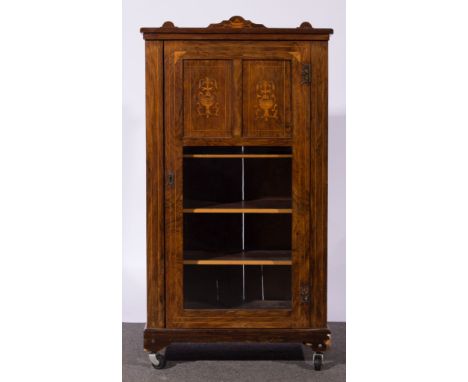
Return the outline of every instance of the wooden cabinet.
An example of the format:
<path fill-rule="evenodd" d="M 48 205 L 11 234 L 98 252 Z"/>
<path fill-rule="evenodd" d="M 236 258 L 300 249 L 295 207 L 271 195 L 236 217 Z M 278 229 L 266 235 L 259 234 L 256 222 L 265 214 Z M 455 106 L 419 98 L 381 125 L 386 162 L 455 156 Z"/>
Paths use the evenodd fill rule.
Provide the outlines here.
<path fill-rule="evenodd" d="M 307 22 L 294 29 L 270 29 L 237 16 L 206 28 L 178 28 L 168 21 L 160 28 L 142 28 L 146 46 L 147 176 L 147 255 L 148 313 L 144 345 L 155 365 L 164 366 L 164 355 L 154 354 L 173 342 L 246 341 L 304 342 L 317 352 L 316 365 L 331 339 L 326 320 L 327 86 L 327 46 L 331 29 L 314 29 Z"/>

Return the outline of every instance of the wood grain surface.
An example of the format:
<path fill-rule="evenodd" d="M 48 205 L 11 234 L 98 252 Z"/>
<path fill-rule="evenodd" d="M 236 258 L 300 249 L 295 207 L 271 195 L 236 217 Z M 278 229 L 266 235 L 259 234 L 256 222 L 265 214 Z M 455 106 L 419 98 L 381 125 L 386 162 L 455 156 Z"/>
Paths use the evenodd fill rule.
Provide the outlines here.
<path fill-rule="evenodd" d="M 327 310 L 327 222 L 328 40 L 332 29 L 315 29 L 306 21 L 297 28 L 270 28 L 236 16 L 205 28 L 179 28 L 169 21 L 159 28 L 142 28 L 145 45 L 146 69 L 147 231 L 147 327 L 145 331 L 145 349 L 155 351 L 172 342 L 249 341 L 285 342 L 292 341 L 307 342 L 318 352 L 329 347 L 330 333 L 326 328 Z M 224 273 L 238 266 L 250 266 L 246 279 L 254 285 L 258 284 L 260 268 L 263 264 L 268 271 L 266 289 L 280 299 L 256 302 L 258 297 L 253 289 L 246 291 L 250 299 L 239 309 L 220 309 L 210 302 L 192 302 L 193 308 L 184 308 L 184 267 L 223 268 Z M 246 200 L 239 200 L 234 180 L 240 174 L 240 167 L 232 161 L 245 161 Z M 239 248 L 241 241 L 237 215 L 246 214 L 245 251 Z M 310 81 L 304 80 L 304 65 L 310 65 Z M 224 177 L 229 188 L 213 184 Z M 212 170 L 220 176 L 210 179 L 205 173 Z M 283 287 L 276 279 L 290 282 L 290 289 Z M 276 148 L 272 151 L 257 151 L 257 147 Z M 187 235 L 184 244 L 184 228 L 194 231 Z M 196 186 L 197 177 L 205 183 L 203 187 Z M 222 252 L 223 245 L 230 247 L 228 252 Z M 184 171 L 194 171 L 185 175 L 187 181 L 184 185 Z M 197 147 L 217 149 L 198 151 Z M 200 195 L 206 199 L 189 200 Z M 190 277 L 198 277 L 191 270 Z"/>

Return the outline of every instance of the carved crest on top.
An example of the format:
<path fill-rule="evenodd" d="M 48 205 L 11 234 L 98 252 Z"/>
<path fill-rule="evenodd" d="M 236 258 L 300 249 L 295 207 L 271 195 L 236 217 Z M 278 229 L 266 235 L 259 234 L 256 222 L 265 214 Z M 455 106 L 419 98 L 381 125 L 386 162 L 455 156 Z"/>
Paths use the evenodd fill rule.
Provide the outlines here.
<path fill-rule="evenodd" d="M 165 21 L 162 26 L 162 28 L 175 28 L 175 26 L 173 22 L 171 21 Z"/>
<path fill-rule="evenodd" d="M 210 28 L 267 28 L 262 24 L 256 24 L 249 20 L 245 20 L 243 17 L 239 16 L 234 16 L 229 19 L 230 20 L 225 20 L 219 23 L 211 24 L 207 27 Z"/>
<path fill-rule="evenodd" d="M 305 21 L 303 22 L 302 22 L 300 26 L 299 25 L 298 29 L 314 29 L 310 22 Z"/>

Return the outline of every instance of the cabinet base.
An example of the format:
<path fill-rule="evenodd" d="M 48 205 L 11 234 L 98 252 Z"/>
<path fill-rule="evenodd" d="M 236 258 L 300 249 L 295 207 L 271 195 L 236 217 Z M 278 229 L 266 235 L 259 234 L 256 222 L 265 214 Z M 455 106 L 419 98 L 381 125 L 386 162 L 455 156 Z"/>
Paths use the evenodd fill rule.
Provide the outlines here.
<path fill-rule="evenodd" d="M 328 349 L 331 344 L 331 333 L 328 328 L 312 329 L 191 329 L 145 328 L 144 335 L 144 350 L 151 352 L 157 352 L 166 347 L 172 343 L 181 342 L 201 343 L 222 342 L 238 342 L 295 343 L 293 342 L 303 343 L 317 352 L 322 352 Z"/>

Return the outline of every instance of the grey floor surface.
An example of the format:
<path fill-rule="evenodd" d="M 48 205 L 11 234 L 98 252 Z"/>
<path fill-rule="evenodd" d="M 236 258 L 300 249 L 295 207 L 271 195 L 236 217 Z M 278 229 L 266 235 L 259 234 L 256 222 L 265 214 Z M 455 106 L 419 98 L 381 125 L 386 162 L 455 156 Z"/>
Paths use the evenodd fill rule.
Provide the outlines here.
<path fill-rule="evenodd" d="M 159 370 L 153 369 L 146 354 L 143 350 L 143 332 L 144 324 L 136 323 L 123 323 L 123 382 L 169 381 L 180 382 L 211 382 L 246 381 L 250 382 L 277 381 L 293 382 L 298 381 L 314 381 L 341 382 L 345 381 L 346 347 L 346 323 L 328 323 L 332 333 L 332 348 L 325 353 L 323 369 L 319 371 L 313 370 L 312 355 L 312 350 L 299 344 L 174 344 L 166 349 L 167 365 L 165 369 Z"/>

